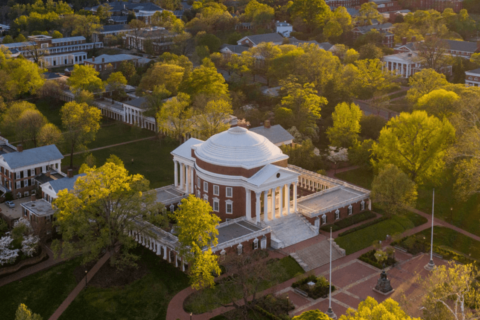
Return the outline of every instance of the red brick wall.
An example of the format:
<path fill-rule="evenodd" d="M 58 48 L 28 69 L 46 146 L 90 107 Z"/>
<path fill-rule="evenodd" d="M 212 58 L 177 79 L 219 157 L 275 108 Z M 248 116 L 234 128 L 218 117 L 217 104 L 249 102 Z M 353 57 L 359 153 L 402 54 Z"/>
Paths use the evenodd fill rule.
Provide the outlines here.
<path fill-rule="evenodd" d="M 241 243 L 243 247 L 242 249 L 243 251 L 242 255 L 243 254 L 247 254 L 253 251 L 253 243 L 255 239 L 256 238 L 252 238 L 251 240 L 245 241 Z M 224 249 L 226 253 L 226 255 L 234 254 L 238 254 L 238 248 L 237 250 L 238 245 L 234 245 L 233 247 L 229 247 Z M 267 248 L 269 248 L 271 243 L 271 234 L 269 233 L 265 235 L 267 239 Z M 258 238 L 258 250 L 262 249 L 261 248 L 261 240 L 263 236 L 262 236 Z M 221 250 L 219 250 L 215 252 L 215 254 L 220 255 Z"/>
<path fill-rule="evenodd" d="M 348 217 L 348 205 L 341 208 L 338 208 L 340 212 L 340 218 L 339 220 L 335 220 L 335 213 L 336 209 L 326 213 L 327 219 L 327 225 L 333 224 L 335 222 Z M 361 201 L 358 202 L 353 204 L 352 205 L 352 215 L 355 214 L 362 212 L 361 207 Z M 315 221 L 317 217 L 313 218 L 305 217 L 313 226 L 315 223 Z M 365 201 L 365 210 L 368 210 L 368 204 L 370 200 L 370 199 L 366 200 Z M 321 223 L 321 216 L 319 216 L 320 220 Z M 323 224 L 320 225 L 323 226 Z"/>

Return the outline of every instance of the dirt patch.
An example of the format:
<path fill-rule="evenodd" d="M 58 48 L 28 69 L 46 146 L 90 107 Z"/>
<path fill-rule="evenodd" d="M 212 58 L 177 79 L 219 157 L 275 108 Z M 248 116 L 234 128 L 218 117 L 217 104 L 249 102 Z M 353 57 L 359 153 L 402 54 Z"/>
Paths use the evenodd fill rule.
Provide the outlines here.
<path fill-rule="evenodd" d="M 106 262 L 95 275 L 93 279 L 89 280 L 88 285 L 89 285 L 101 288 L 117 287 L 121 287 L 129 284 L 137 280 L 142 278 L 149 273 L 148 267 L 141 259 L 138 263 L 136 268 L 125 268 L 121 270 L 111 267 L 109 261 Z M 75 275 L 77 283 L 83 279 L 85 275 L 85 268 L 86 267 L 82 266 L 75 269 Z M 96 262 L 94 262 L 87 265 L 87 269 L 90 270 Z"/>

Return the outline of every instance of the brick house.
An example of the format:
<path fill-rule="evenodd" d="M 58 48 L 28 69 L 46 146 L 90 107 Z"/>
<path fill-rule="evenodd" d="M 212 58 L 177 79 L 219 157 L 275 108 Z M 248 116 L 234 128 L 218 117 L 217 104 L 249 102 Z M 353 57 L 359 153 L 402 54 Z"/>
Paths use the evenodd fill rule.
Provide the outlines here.
<path fill-rule="evenodd" d="M 394 35 L 389 31 L 391 31 L 393 27 L 392 23 L 383 23 L 385 24 L 374 25 L 362 26 L 358 26 L 352 29 L 354 40 L 355 40 L 359 37 L 373 30 L 375 30 L 384 36 L 383 37 L 382 44 L 387 47 L 393 48 L 394 46 Z"/>
<path fill-rule="evenodd" d="M 155 54 L 160 54 L 172 48 L 174 43 L 173 40 L 175 34 L 169 31 L 164 28 L 155 27 L 151 28 L 140 30 L 136 34 L 133 32 L 126 34 L 123 38 L 124 42 L 124 46 L 128 48 L 134 48 L 140 51 L 145 52 L 145 44 L 149 41 L 151 41 Z"/>
<path fill-rule="evenodd" d="M 0 183 L 5 192 L 11 192 L 15 199 L 29 196 L 36 193 L 37 184 L 36 177 L 43 174 L 56 175 L 58 177 L 66 175 L 61 172 L 61 163 L 63 156 L 55 145 L 46 146 L 24 150 L 20 144 L 15 152 L 0 154 Z"/>

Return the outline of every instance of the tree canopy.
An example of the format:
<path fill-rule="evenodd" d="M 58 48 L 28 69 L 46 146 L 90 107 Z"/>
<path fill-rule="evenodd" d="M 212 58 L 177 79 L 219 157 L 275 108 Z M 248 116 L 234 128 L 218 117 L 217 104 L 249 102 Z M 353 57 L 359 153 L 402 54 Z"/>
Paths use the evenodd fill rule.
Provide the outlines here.
<path fill-rule="evenodd" d="M 332 115 L 333 121 L 333 126 L 328 128 L 326 132 L 332 146 L 347 148 L 353 146 L 357 142 L 360 131 L 360 121 L 362 117 L 362 112 L 358 106 L 354 103 L 350 104 L 344 102 L 337 105 Z"/>
<path fill-rule="evenodd" d="M 361 320 L 365 319 L 374 320 L 382 320 L 386 319 L 393 320 L 420 320 L 420 318 L 411 318 L 401 307 L 397 302 L 390 298 L 386 299 L 386 300 L 379 304 L 375 299 L 371 297 L 367 297 L 367 299 L 359 304 L 357 311 L 355 311 L 352 309 L 348 309 L 346 315 L 342 315 L 338 320 Z"/>
<path fill-rule="evenodd" d="M 102 81 L 98 76 L 99 72 L 95 70 L 92 66 L 88 65 L 80 65 L 76 64 L 72 73 L 67 82 L 73 92 L 78 93 L 82 90 L 89 91 L 93 93 L 103 91 L 104 85 Z"/>

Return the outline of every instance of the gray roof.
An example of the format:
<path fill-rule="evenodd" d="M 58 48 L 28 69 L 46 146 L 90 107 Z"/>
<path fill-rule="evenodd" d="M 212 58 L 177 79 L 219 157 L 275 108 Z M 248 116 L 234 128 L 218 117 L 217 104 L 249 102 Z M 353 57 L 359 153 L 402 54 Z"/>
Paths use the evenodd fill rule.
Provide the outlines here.
<path fill-rule="evenodd" d="M 466 73 L 469 73 L 476 74 L 480 75 L 480 68 L 476 68 L 478 69 L 470 70 L 466 71 Z"/>
<path fill-rule="evenodd" d="M 267 33 L 269 34 L 265 34 L 251 35 L 244 37 L 250 39 L 253 43 L 257 45 L 264 42 L 283 42 L 283 38 L 280 34 L 276 33 Z"/>
<path fill-rule="evenodd" d="M 145 109 L 147 108 L 145 102 L 147 101 L 145 97 L 138 97 L 138 98 L 128 101 L 127 101 L 123 103 L 134 107 Z"/>
<path fill-rule="evenodd" d="M 2 155 L 2 156 L 11 169 L 14 169 L 37 164 L 51 161 L 60 160 L 64 158 L 63 156 L 55 145 L 44 146 L 25 150 L 21 152 L 14 152 Z"/>
<path fill-rule="evenodd" d="M 112 16 L 108 19 L 111 20 L 112 20 L 117 23 L 126 23 L 128 19 L 128 16 Z"/>
<path fill-rule="evenodd" d="M 112 55 L 104 54 L 97 57 L 95 57 L 95 61 L 93 61 L 92 57 L 91 59 L 87 59 L 84 61 L 94 64 L 110 63 L 115 62 L 119 62 L 129 60 L 135 60 L 140 58 L 141 57 L 132 55 L 126 54 L 120 54 Z M 102 59 L 106 59 L 103 62 Z"/>
<path fill-rule="evenodd" d="M 55 211 L 52 207 L 52 204 L 43 199 L 22 203 L 21 204 L 22 207 L 28 210 L 37 216 L 48 216 L 53 215 Z"/>
<path fill-rule="evenodd" d="M 53 39 L 50 41 L 53 43 L 59 43 L 75 41 L 82 41 L 86 40 L 86 38 L 82 36 L 76 36 L 74 37 L 59 38 Z"/>
<path fill-rule="evenodd" d="M 262 229 L 252 223 L 245 221 L 238 221 L 238 222 L 223 226 L 219 227 L 218 230 L 219 233 L 217 237 L 219 245 L 226 242 L 255 232 Z"/>
<path fill-rule="evenodd" d="M 252 131 L 265 137 L 270 140 L 273 144 L 276 144 L 292 140 L 295 138 L 287 131 L 281 125 L 277 124 L 278 125 L 274 125 L 269 128 L 262 126 L 251 128 L 250 131 Z"/>
<path fill-rule="evenodd" d="M 454 40 L 445 40 L 445 41 L 447 45 L 451 50 L 455 50 L 469 52 L 476 52 L 477 50 L 477 43 L 475 42 L 460 41 Z"/>
<path fill-rule="evenodd" d="M 305 44 L 314 44 L 323 49 L 327 51 L 331 49 L 333 46 L 331 43 L 327 42 L 318 43 L 316 40 L 312 40 L 308 41 L 304 40 L 299 40 L 294 37 L 291 37 L 290 40 L 290 44 L 296 45 L 297 46 Z"/>
<path fill-rule="evenodd" d="M 378 30 L 379 29 L 383 29 L 390 28 L 392 27 L 392 23 L 387 23 L 383 24 L 377 25 L 361 26 L 356 28 L 361 32 L 365 33 L 374 29 Z"/>
<path fill-rule="evenodd" d="M 49 183 L 52 187 L 56 193 L 57 193 L 62 190 L 67 189 L 68 191 L 73 190 L 75 182 L 76 182 L 79 177 L 84 176 L 85 176 L 84 172 L 83 174 L 79 174 L 74 176 L 71 178 L 65 177 L 61 179 L 55 180 L 50 181 Z"/>
<path fill-rule="evenodd" d="M 249 47 L 240 45 L 237 45 L 226 44 L 222 45 L 221 49 L 227 48 L 232 52 L 238 54 L 240 54 L 244 52 L 249 50 Z"/>
<path fill-rule="evenodd" d="M 137 35 L 138 35 L 139 38 L 153 38 L 160 37 L 168 35 L 173 35 L 172 33 L 165 29 L 160 29 L 156 28 L 158 29 L 144 29 L 139 31 Z"/>
<path fill-rule="evenodd" d="M 107 3 L 113 8 L 109 11 L 114 12 L 120 12 L 124 10 L 133 10 L 137 12 L 140 10 L 149 11 L 160 11 L 164 10 L 160 7 L 150 2 L 146 2 L 142 3 L 134 2 L 114 1 Z M 86 7 L 83 9 L 88 10 L 92 10 L 96 11 L 98 9 L 98 5 L 93 7 Z"/>
<path fill-rule="evenodd" d="M 124 24 L 116 24 L 112 25 L 104 25 L 102 29 L 102 30 L 97 31 L 100 33 L 103 32 L 110 32 L 126 30 L 130 29 L 130 27 L 128 25 Z"/>

